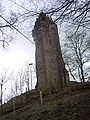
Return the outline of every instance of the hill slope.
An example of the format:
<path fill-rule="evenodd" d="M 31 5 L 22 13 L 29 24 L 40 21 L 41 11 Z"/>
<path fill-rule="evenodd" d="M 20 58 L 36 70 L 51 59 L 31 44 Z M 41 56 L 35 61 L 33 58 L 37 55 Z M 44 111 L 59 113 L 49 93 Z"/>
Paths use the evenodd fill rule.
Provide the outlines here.
<path fill-rule="evenodd" d="M 16 104 L 15 105 L 16 109 L 15 116 L 13 114 L 13 110 L 12 103 L 13 99 L 8 102 L 8 103 L 3 106 L 3 113 L 2 115 L 0 111 L 0 120 L 90 120 L 90 83 L 85 84 L 83 85 L 75 83 L 70 83 L 70 84 L 64 87 L 64 91 L 63 92 L 57 91 L 44 91 L 43 94 L 43 105 L 40 104 L 40 101 L 39 92 L 35 91 L 30 91 L 27 93 L 22 94 L 22 95 L 15 98 L 13 98 L 19 101 L 17 102 L 15 101 Z"/>

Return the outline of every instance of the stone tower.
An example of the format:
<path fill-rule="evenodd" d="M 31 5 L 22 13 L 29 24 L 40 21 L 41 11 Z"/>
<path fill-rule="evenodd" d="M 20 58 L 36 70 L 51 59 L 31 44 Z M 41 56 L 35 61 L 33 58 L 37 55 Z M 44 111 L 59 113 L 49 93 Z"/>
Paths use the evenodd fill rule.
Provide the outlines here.
<path fill-rule="evenodd" d="M 65 68 L 64 62 L 62 56 L 59 40 L 58 31 L 57 25 L 54 23 L 52 19 L 47 16 L 46 15 L 47 14 L 43 13 L 44 12 L 40 13 L 35 23 L 34 29 L 33 29 L 32 33 L 36 46 L 36 51 L 35 55 L 36 59 L 36 67 L 37 83 L 37 88 L 46 88 L 50 87 L 56 89 L 62 89 L 62 84 L 64 80 L 69 79 L 68 73 Z"/>

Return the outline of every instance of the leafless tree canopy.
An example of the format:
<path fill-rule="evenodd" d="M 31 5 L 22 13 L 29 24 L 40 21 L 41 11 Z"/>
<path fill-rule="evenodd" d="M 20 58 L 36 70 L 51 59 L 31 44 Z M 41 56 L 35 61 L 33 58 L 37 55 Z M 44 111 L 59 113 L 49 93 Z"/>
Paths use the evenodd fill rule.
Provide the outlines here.
<path fill-rule="evenodd" d="M 33 0 L 23 1 L 18 3 L 18 1 L 16 2 L 13 0 L 8 0 L 12 2 L 10 3 L 13 3 L 13 6 L 18 7 L 20 7 L 18 8 L 23 10 L 21 11 L 17 11 L 19 19 L 18 19 L 19 21 L 21 16 L 24 19 L 21 21 L 25 21 L 27 19 L 31 19 L 32 15 L 33 17 L 40 13 L 40 11 L 44 11 L 47 14 L 51 16 L 53 16 L 55 21 L 61 21 L 59 22 L 65 21 L 69 21 L 70 19 L 70 21 L 75 23 L 79 25 L 86 26 L 88 27 L 90 20 L 90 0 L 53 0 L 46 2 L 46 0 L 40 1 L 42 0 L 37 0 L 31 1 Z M 11 12 L 11 18 L 9 22 L 13 24 L 17 21 L 17 15 L 13 12 L 15 11 Z M 7 27 L 10 25 L 4 25 L 0 26 L 0 28 L 3 27 Z"/>
<path fill-rule="evenodd" d="M 85 82 L 85 79 L 89 77 L 90 73 L 90 70 L 88 69 L 89 65 L 88 66 L 86 65 L 89 61 L 90 63 L 90 45 L 88 43 L 90 40 L 88 34 L 84 31 L 82 32 L 78 32 L 74 35 L 72 37 L 72 33 L 70 37 L 70 33 L 69 36 L 67 34 L 66 41 L 67 41 L 64 46 L 64 47 L 66 50 L 64 54 L 65 61 L 71 74 L 75 81 L 76 78 L 82 82 Z"/>
<path fill-rule="evenodd" d="M 4 6 L 2 6 L 2 1 L 0 4 L 0 36 L 2 36 L 4 37 L 0 39 L 3 43 L 3 48 L 6 42 L 7 46 L 8 44 L 8 42 L 12 40 L 12 36 L 6 32 L 5 31 L 10 28 L 11 30 L 12 28 L 12 26 L 17 27 L 19 24 L 19 27 L 21 22 L 21 26 L 25 26 L 25 21 L 29 21 L 30 22 L 29 26 L 32 27 L 34 21 L 36 16 L 42 11 L 44 11 L 47 15 L 52 16 L 55 22 L 61 22 L 59 23 L 67 22 L 67 23 L 69 22 L 73 24 L 77 25 L 77 30 L 81 26 L 85 27 L 89 29 L 90 19 L 90 0 L 53 0 L 49 1 L 43 0 L 38 0 L 18 1 L 20 2 L 13 0 L 8 0 L 9 4 L 11 4 L 11 5 L 13 9 L 10 9 L 10 12 L 8 16 L 7 16 L 4 14 L 5 10 Z M 10 31 L 9 29 L 8 31 Z M 16 8 L 18 9 L 15 9 Z M 5 21 L 6 20 L 8 21 Z"/>

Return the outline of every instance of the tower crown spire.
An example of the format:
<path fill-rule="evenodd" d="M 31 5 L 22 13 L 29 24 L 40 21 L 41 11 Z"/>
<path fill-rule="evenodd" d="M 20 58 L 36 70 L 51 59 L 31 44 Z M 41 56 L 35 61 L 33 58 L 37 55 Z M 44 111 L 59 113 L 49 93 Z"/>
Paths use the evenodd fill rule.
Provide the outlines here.
<path fill-rule="evenodd" d="M 52 18 L 47 15 L 45 14 L 47 13 L 41 12 L 36 20 L 35 24 L 34 29 L 36 28 L 37 29 L 41 27 L 46 27 L 46 25 L 53 24 L 55 24 L 52 19 Z"/>
<path fill-rule="evenodd" d="M 47 17 L 45 13 L 43 12 L 40 13 L 38 18 L 43 21 L 46 19 L 47 19 Z"/>

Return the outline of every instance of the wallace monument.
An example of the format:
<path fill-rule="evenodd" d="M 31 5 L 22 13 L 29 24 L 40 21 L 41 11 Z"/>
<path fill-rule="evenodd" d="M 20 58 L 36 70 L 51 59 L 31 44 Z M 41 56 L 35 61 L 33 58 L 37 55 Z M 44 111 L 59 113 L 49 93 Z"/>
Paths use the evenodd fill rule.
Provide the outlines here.
<path fill-rule="evenodd" d="M 33 29 L 32 33 L 36 46 L 36 50 L 35 54 L 36 60 L 36 70 L 37 80 L 37 84 L 36 86 L 38 89 L 43 88 L 51 88 L 58 89 L 62 90 L 62 84 L 67 81 L 69 80 L 69 76 L 68 72 L 65 68 L 65 65 L 63 60 L 62 55 L 61 49 L 59 41 L 58 29 L 57 26 L 52 19 L 47 16 L 46 15 L 45 13 L 41 12 L 38 17 L 35 23 L 34 29 Z"/>

